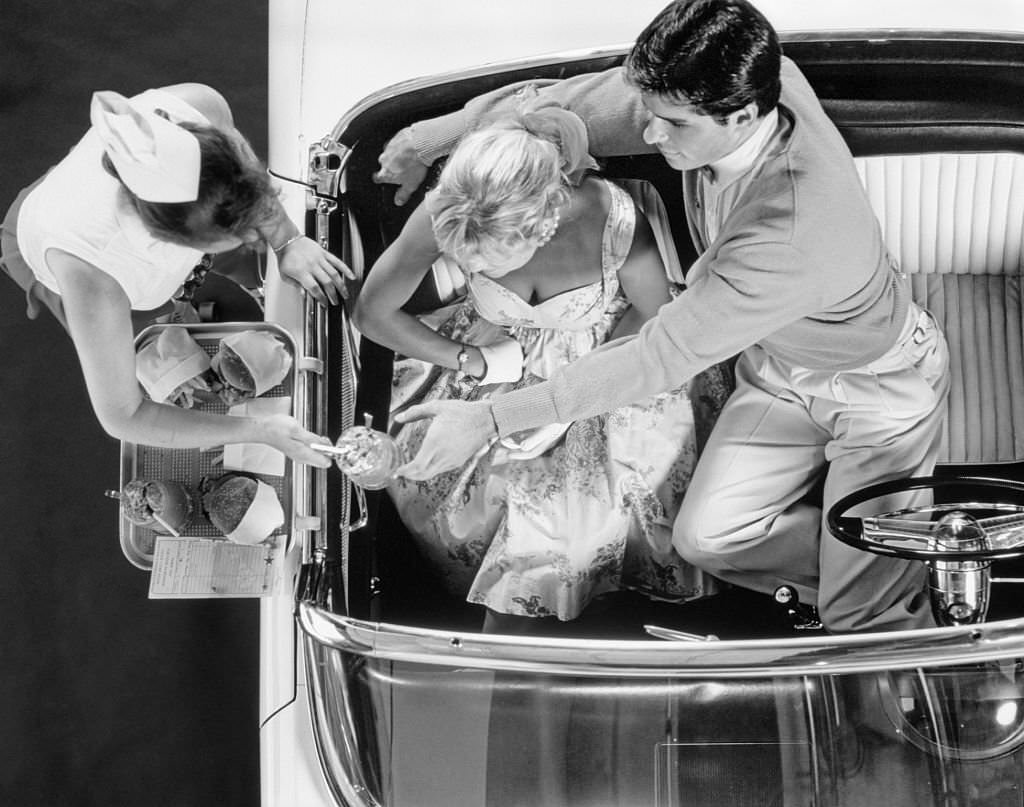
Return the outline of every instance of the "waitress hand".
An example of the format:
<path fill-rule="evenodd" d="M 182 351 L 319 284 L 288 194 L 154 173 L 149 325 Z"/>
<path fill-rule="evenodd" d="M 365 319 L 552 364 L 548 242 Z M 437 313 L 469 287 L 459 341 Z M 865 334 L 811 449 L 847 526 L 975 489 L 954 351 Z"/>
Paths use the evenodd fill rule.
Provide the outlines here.
<path fill-rule="evenodd" d="M 311 239 L 304 236 L 290 243 L 277 253 L 279 273 L 287 280 L 301 287 L 322 305 L 335 305 L 342 299 L 346 299 L 348 294 L 344 279 L 356 280 L 355 272 L 342 261 Z"/>
<path fill-rule="evenodd" d="M 263 442 L 281 451 L 291 460 L 321 468 L 327 468 L 331 466 L 332 459 L 323 453 L 310 448 L 310 443 L 321 443 L 329 446 L 333 445 L 326 438 L 304 429 L 293 416 L 282 414 L 267 416 L 263 421 L 264 437 Z"/>

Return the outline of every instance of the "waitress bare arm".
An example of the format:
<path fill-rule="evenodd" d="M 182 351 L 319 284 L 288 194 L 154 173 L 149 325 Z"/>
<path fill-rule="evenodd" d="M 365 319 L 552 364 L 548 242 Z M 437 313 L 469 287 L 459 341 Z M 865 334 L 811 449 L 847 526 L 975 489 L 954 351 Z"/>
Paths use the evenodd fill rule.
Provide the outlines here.
<path fill-rule="evenodd" d="M 160 447 L 201 448 L 233 443 L 256 442 L 272 446 L 293 460 L 325 468 L 331 462 L 326 456 L 309 448 L 310 442 L 325 442 L 323 438 L 302 428 L 292 416 L 239 417 L 182 409 L 172 405 L 153 402 L 145 397 L 135 375 L 135 350 L 128 298 L 115 280 L 93 265 L 62 251 L 50 250 L 47 255 L 48 263 L 58 282 L 71 336 L 81 365 L 89 397 L 100 424 L 109 435 L 123 441 Z"/>

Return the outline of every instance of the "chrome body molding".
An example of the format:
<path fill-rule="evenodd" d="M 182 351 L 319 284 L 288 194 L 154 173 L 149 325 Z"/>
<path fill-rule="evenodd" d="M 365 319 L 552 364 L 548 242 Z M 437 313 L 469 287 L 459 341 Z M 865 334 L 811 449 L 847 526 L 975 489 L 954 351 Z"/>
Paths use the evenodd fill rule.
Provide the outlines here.
<path fill-rule="evenodd" d="M 825 634 L 791 639 L 699 642 L 566 640 L 487 635 L 421 629 L 348 618 L 302 603 L 298 610 L 299 624 L 308 638 L 324 647 L 369 658 L 466 668 L 580 676 L 736 678 L 854 674 L 874 671 L 942 667 L 1024 657 L 1024 618 L 970 626 L 839 636 Z"/>
<path fill-rule="evenodd" d="M 632 43 L 618 45 L 589 49 L 582 49 L 489 64 L 409 79 L 385 87 L 363 98 L 342 115 L 329 133 L 322 138 L 318 145 L 310 149 L 312 163 L 316 156 L 332 152 L 347 158 L 348 149 L 340 144 L 352 121 L 378 104 L 405 94 L 438 86 L 483 77 L 490 77 L 550 65 L 625 56 Z M 877 43 L 899 40 L 1003 42 L 1021 42 L 1022 35 L 1011 32 L 987 31 L 941 31 L 902 29 L 864 29 L 844 31 L 780 31 L 779 36 L 784 46 L 786 42 L 830 42 L 859 41 Z"/>

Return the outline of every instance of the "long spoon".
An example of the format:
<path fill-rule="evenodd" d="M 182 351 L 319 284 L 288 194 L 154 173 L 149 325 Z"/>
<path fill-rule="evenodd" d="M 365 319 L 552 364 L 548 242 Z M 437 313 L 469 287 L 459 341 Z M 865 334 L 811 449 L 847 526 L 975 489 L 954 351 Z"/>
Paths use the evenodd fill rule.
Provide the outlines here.
<path fill-rule="evenodd" d="M 164 520 L 160 515 L 153 511 L 150 511 L 153 519 L 165 529 L 174 537 L 181 537 L 181 533 Z M 115 490 L 106 490 L 105 495 L 110 498 L 118 500 L 121 500 L 122 496 L 120 492 Z"/>

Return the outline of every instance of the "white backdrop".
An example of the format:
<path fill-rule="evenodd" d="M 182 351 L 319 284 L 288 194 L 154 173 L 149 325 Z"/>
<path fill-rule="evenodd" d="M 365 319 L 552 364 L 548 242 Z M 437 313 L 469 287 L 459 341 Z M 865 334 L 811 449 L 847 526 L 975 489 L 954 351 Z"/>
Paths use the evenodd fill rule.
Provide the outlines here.
<path fill-rule="evenodd" d="M 629 43 L 666 4 L 666 0 L 351 0 L 270 0 L 271 108 L 273 116 L 275 87 L 294 95 L 300 79 L 307 99 L 301 110 L 302 125 L 307 135 L 318 136 L 328 131 L 341 113 L 372 92 L 405 79 L 502 60 Z M 1024 29 L 1024 0 L 756 0 L 757 5 L 779 30 L 883 28 L 923 28 Z M 282 87 L 280 70 L 290 61 L 290 75 L 291 87 Z M 296 63 L 302 36 L 307 43 Z"/>

